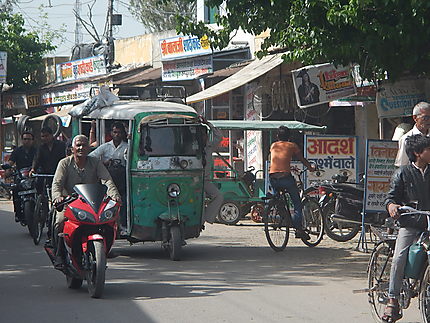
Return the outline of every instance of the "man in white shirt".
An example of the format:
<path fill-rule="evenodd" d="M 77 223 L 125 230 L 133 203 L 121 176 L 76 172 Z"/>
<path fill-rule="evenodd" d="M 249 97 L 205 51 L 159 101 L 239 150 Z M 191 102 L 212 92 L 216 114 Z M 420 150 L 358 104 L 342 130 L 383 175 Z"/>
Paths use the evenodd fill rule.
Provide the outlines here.
<path fill-rule="evenodd" d="M 409 160 L 406 154 L 405 143 L 407 137 L 418 134 L 428 136 L 430 135 L 429 131 L 430 127 L 430 104 L 426 102 L 420 102 L 416 104 L 413 110 L 413 119 L 415 123 L 414 127 L 409 131 L 402 136 L 399 140 L 399 148 L 395 162 L 395 166 L 399 167 L 408 164 Z"/>
<path fill-rule="evenodd" d="M 112 140 L 101 145 L 89 154 L 89 156 L 100 158 L 108 170 L 121 196 L 123 204 L 120 213 L 120 235 L 125 235 L 126 233 L 127 222 L 126 215 L 126 167 L 125 169 L 126 164 L 125 155 L 128 147 L 127 136 L 124 125 L 120 122 L 113 122 L 111 129 Z"/>

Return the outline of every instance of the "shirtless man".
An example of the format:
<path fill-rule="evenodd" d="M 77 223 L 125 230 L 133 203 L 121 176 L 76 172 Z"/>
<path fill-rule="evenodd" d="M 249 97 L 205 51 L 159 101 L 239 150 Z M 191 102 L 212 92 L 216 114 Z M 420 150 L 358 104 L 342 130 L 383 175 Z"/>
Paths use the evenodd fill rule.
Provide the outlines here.
<path fill-rule="evenodd" d="M 298 188 L 295 179 L 291 173 L 291 166 L 290 164 L 293 156 L 302 162 L 306 167 L 312 171 L 315 170 L 315 165 L 310 164 L 308 160 L 304 158 L 302 153 L 297 144 L 289 141 L 290 137 L 290 132 L 288 128 L 282 125 L 278 130 L 277 136 L 278 140 L 271 145 L 270 152 L 270 161 L 271 159 L 269 175 L 270 183 L 274 190 L 286 190 L 290 196 L 294 206 L 294 211 L 293 224 L 296 230 L 295 238 L 299 238 L 309 240 L 310 238 L 303 225 L 302 204 Z"/>

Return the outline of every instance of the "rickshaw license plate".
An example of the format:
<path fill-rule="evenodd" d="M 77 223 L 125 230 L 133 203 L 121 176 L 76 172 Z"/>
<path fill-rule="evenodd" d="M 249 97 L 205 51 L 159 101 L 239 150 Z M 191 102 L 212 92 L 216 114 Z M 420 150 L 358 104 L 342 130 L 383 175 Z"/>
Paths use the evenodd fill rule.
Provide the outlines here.
<path fill-rule="evenodd" d="M 36 193 L 36 189 L 33 189 L 31 190 L 22 191 L 18 192 L 18 194 L 19 196 L 24 195 L 35 193 Z"/>

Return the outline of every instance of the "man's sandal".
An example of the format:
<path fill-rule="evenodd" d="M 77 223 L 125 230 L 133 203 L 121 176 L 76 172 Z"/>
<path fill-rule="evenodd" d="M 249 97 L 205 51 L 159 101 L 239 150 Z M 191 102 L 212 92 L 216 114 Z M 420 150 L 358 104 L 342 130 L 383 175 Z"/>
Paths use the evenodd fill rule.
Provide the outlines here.
<path fill-rule="evenodd" d="M 383 322 L 392 323 L 393 323 L 402 318 L 403 315 L 402 314 L 400 310 L 400 308 L 398 304 L 392 304 L 388 303 L 386 307 L 383 315 L 381 319 L 382 319 Z"/>

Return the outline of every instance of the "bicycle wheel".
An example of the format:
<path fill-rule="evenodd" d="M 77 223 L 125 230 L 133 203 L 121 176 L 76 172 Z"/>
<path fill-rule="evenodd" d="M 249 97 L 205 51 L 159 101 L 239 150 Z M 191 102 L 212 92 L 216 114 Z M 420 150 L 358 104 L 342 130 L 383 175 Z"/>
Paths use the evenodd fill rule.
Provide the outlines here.
<path fill-rule="evenodd" d="M 41 239 L 42 234 L 45 223 L 45 218 L 43 212 L 42 196 L 40 194 L 37 198 L 34 211 L 33 220 L 33 236 L 32 234 L 33 241 L 35 245 L 38 245 Z"/>
<path fill-rule="evenodd" d="M 428 266 L 427 265 L 423 278 L 421 282 L 419 297 L 419 306 L 422 318 L 423 323 L 429 323 L 430 321 L 430 267 Z"/>
<path fill-rule="evenodd" d="M 310 240 L 302 239 L 303 243 L 310 247 L 316 246 L 322 241 L 324 232 L 324 221 L 321 208 L 315 198 L 309 197 L 305 197 L 302 202 L 303 204 L 303 216 L 304 226 L 306 230 L 310 237 Z"/>
<path fill-rule="evenodd" d="M 382 242 L 374 248 L 368 268 L 368 286 L 369 290 L 368 295 L 368 300 L 372 311 L 372 315 L 377 322 L 383 322 L 382 319 L 386 305 L 388 302 L 388 291 L 393 250 L 387 243 Z"/>
<path fill-rule="evenodd" d="M 286 211 L 284 204 L 277 200 L 273 199 L 268 202 L 265 208 L 263 215 L 264 227 L 266 238 L 271 248 L 275 251 L 280 251 L 284 250 L 288 242 L 289 236 L 289 226 L 286 219 L 287 216 Z"/>

